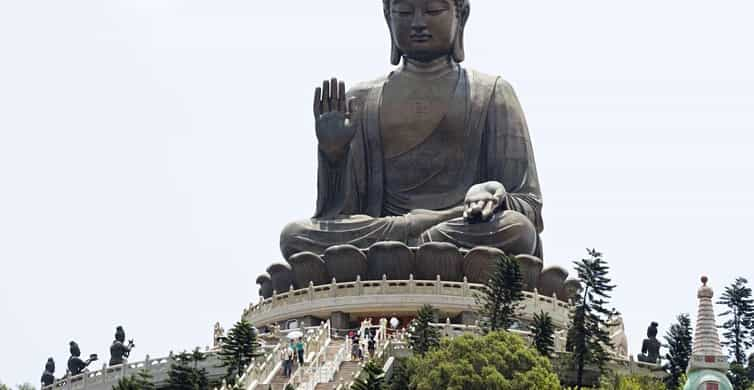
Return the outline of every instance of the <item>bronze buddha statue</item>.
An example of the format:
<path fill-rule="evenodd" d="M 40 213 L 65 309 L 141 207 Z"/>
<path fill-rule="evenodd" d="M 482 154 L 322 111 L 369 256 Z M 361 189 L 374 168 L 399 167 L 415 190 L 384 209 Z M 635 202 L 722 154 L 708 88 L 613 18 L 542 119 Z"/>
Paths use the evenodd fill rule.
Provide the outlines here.
<path fill-rule="evenodd" d="M 509 254 L 543 256 L 539 233 L 543 230 L 541 193 L 528 128 L 518 100 L 511 86 L 501 78 L 466 69 L 459 64 L 464 60 L 464 29 L 470 13 L 469 0 L 384 0 L 384 14 L 391 33 L 392 47 L 391 62 L 399 67 L 387 76 L 358 85 L 347 92 L 344 83 L 335 79 L 325 81 L 315 92 L 314 109 L 316 133 L 319 142 L 318 191 L 317 208 L 313 218 L 289 224 L 281 234 L 281 250 L 285 259 L 302 252 L 322 253 L 333 245 L 348 244 L 363 248 L 384 241 L 398 241 L 412 247 L 431 242 L 447 242 L 462 248 L 495 247 Z"/>

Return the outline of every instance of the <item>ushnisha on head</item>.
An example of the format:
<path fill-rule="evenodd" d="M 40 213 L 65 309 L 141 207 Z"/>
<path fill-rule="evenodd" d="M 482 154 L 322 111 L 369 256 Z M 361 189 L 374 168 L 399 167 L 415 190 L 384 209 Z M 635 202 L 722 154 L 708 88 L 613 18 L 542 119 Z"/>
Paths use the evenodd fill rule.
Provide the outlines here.
<path fill-rule="evenodd" d="M 402 57 L 423 62 L 429 62 L 439 58 L 450 56 L 457 62 L 462 62 L 465 58 L 463 39 L 464 29 L 470 13 L 470 7 L 469 0 L 383 0 L 384 14 L 391 33 L 391 61 L 392 65 L 398 65 Z"/>

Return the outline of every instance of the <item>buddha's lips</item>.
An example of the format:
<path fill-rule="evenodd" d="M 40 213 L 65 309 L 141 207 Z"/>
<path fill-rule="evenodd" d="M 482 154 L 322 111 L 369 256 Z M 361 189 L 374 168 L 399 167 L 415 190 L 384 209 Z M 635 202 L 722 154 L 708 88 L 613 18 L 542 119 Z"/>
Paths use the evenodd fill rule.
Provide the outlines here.
<path fill-rule="evenodd" d="M 429 34 L 412 34 L 410 37 L 411 40 L 415 42 L 425 42 L 431 39 L 433 35 Z"/>

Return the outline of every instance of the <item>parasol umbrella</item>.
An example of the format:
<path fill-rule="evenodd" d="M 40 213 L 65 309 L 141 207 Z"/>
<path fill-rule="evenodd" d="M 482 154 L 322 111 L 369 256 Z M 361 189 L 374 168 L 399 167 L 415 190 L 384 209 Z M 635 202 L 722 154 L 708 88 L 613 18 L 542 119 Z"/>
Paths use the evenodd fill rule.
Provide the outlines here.
<path fill-rule="evenodd" d="M 290 332 L 287 334 L 287 338 L 293 340 L 293 339 L 297 339 L 303 337 L 303 333 L 301 331 L 297 330 Z"/>

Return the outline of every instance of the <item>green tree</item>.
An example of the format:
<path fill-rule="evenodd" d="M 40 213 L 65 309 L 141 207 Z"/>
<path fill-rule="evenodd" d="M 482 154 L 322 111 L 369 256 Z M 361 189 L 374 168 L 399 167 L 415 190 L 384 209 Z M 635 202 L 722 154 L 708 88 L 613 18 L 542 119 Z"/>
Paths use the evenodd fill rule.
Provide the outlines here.
<path fill-rule="evenodd" d="M 519 336 L 505 331 L 489 332 L 484 336 L 465 335 L 452 339 L 443 339 L 440 346 L 432 350 L 422 357 L 415 357 L 411 371 L 411 389 L 420 390 L 451 389 L 478 390 L 560 390 L 560 383 L 548 359 L 540 355 Z"/>
<path fill-rule="evenodd" d="M 608 317 L 619 314 L 615 310 L 607 307 L 609 305 L 610 293 L 615 287 L 608 276 L 609 268 L 601 253 L 593 249 L 588 249 L 589 258 L 574 263 L 583 289 L 582 293 L 576 297 L 572 318 L 572 323 L 568 333 L 567 349 L 571 354 L 573 366 L 576 370 L 577 378 L 576 389 L 582 389 L 584 369 L 587 364 L 595 364 L 603 373 L 606 362 L 609 358 L 607 349 L 613 347 L 608 330 Z"/>
<path fill-rule="evenodd" d="M 530 329 L 533 335 L 533 346 L 542 356 L 550 357 L 554 350 L 554 325 L 551 316 L 543 311 L 538 314 L 535 313 L 533 317 L 533 322 Z"/>
<path fill-rule="evenodd" d="M 730 356 L 733 360 L 728 376 L 736 390 L 746 390 L 751 384 L 745 368 L 747 361 L 747 351 L 753 346 L 752 339 L 754 332 L 754 299 L 752 299 L 752 289 L 747 285 L 748 281 L 740 276 L 734 283 L 727 287 L 717 303 L 726 306 L 727 310 L 719 315 L 727 320 L 720 326 L 725 330 L 723 334 L 724 339 L 722 345 L 726 347 Z"/>
<path fill-rule="evenodd" d="M 250 365 L 253 359 L 260 356 L 256 329 L 247 320 L 243 319 L 236 323 L 226 336 L 221 339 L 221 348 L 218 354 L 223 366 L 227 371 L 226 380 L 232 385 L 238 376 L 242 375 L 244 370 Z"/>
<path fill-rule="evenodd" d="M 668 361 L 663 367 L 669 375 L 665 379 L 665 383 L 669 389 L 676 389 L 684 384 L 685 380 L 685 374 L 691 354 L 692 348 L 692 336 L 691 321 L 688 314 L 682 314 L 677 316 L 676 323 L 672 324 L 670 328 L 664 337 L 668 351 L 664 358 Z"/>
<path fill-rule="evenodd" d="M 645 376 L 633 375 L 623 376 L 625 375 L 609 375 L 601 377 L 599 390 L 666 390 L 667 388 L 661 380 L 654 378 Z"/>
<path fill-rule="evenodd" d="M 480 313 L 482 317 L 481 325 L 486 332 L 501 330 L 506 330 L 511 327 L 520 302 L 524 299 L 523 292 L 523 283 L 520 268 L 516 259 L 507 255 L 501 255 L 496 261 L 493 273 L 483 293 L 477 298 L 482 307 Z"/>
<path fill-rule="evenodd" d="M 168 373 L 168 383 L 167 390 L 209 390 L 209 385 L 206 370 L 198 368 L 198 363 L 206 359 L 203 353 L 196 350 L 192 353 L 185 352 L 172 357 L 174 358 Z"/>
<path fill-rule="evenodd" d="M 36 390 L 36 387 L 30 383 L 24 383 L 18 386 L 18 390 Z"/>
<path fill-rule="evenodd" d="M 438 329 L 429 325 L 435 321 L 436 311 L 431 305 L 425 305 L 417 312 L 417 318 L 412 321 L 409 327 L 409 344 L 415 354 L 424 355 L 431 349 L 439 345 L 440 333 Z"/>
<path fill-rule="evenodd" d="M 391 377 L 387 384 L 387 389 L 392 390 L 404 390 L 409 389 L 409 385 L 411 376 L 411 372 L 408 364 L 412 360 L 405 358 L 394 359 L 392 376 Z"/>
<path fill-rule="evenodd" d="M 13 390 L 8 386 L 6 385 L 1 382 L 0 383 L 0 390 Z"/>
<path fill-rule="evenodd" d="M 372 361 L 369 361 L 364 367 L 363 371 L 360 377 L 355 380 L 351 387 L 351 390 L 382 390 L 384 383 L 384 374 L 381 368 Z"/>
<path fill-rule="evenodd" d="M 153 379 L 150 373 L 146 370 L 141 370 L 136 374 L 126 377 L 121 378 L 116 385 L 113 386 L 113 390 L 154 390 L 157 388 L 153 383 Z"/>

